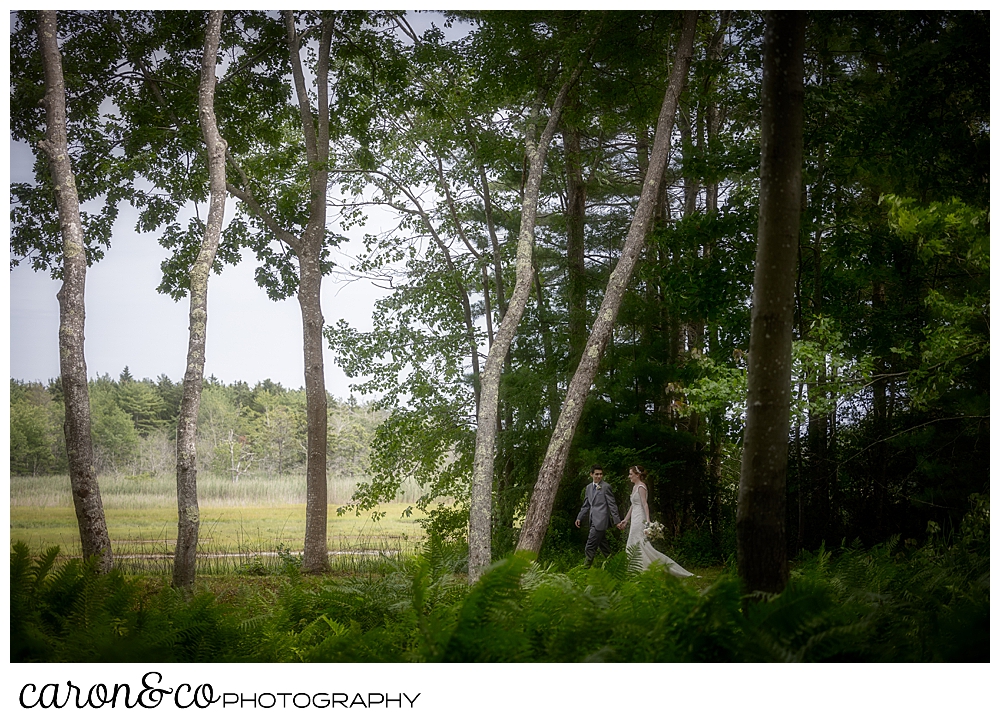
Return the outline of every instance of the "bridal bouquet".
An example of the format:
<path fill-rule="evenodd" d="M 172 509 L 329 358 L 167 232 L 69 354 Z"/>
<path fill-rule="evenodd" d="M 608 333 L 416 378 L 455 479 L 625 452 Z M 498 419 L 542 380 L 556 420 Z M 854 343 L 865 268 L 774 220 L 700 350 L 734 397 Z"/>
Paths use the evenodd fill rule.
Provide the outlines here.
<path fill-rule="evenodd" d="M 645 522 L 644 531 L 645 537 L 650 540 L 661 539 L 664 535 L 664 527 L 661 523 L 653 521 Z"/>

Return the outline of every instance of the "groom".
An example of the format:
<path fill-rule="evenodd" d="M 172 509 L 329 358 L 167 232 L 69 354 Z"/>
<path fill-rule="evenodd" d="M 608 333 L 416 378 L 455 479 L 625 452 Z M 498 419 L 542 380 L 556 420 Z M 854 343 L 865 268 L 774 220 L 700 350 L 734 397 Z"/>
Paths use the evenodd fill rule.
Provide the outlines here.
<path fill-rule="evenodd" d="M 593 465 L 591 473 L 592 483 L 587 485 L 585 493 L 585 500 L 576 520 L 575 525 L 579 528 L 584 517 L 589 513 L 590 521 L 590 530 L 585 548 L 586 562 L 586 567 L 591 567 L 598 548 L 607 557 L 610 553 L 610 545 L 605 538 L 605 534 L 611 522 L 618 526 L 620 518 L 614 495 L 609 485 L 603 482 L 603 469 L 598 465 Z"/>

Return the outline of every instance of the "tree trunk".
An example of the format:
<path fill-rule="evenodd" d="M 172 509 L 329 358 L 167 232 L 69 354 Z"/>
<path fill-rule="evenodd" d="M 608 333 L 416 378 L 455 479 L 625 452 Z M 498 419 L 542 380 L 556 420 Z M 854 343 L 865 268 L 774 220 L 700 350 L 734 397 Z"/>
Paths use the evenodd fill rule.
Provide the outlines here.
<path fill-rule="evenodd" d="M 830 517 L 830 503 L 829 456 L 828 446 L 829 440 L 829 417 L 827 413 L 813 410 L 809 412 L 808 430 L 809 464 L 811 485 L 812 511 L 810 517 L 812 533 L 808 542 L 811 547 L 826 539 L 828 533 Z M 813 240 L 813 262 L 814 266 L 813 305 L 814 317 L 819 318 L 822 313 L 822 260 L 821 256 L 822 230 L 817 230 Z M 816 369 L 817 377 L 814 383 L 809 384 L 808 391 L 809 399 L 812 406 L 822 406 L 826 401 L 827 370 L 825 361 L 821 361 Z"/>
<path fill-rule="evenodd" d="M 63 241 L 63 284 L 57 295 L 60 306 L 60 369 L 65 407 L 64 428 L 73 500 L 80 533 L 82 553 L 85 559 L 96 558 L 97 568 L 102 574 L 111 570 L 113 559 L 94 462 L 87 371 L 84 351 L 86 254 L 77 188 L 68 151 L 66 96 L 61 54 L 57 42 L 57 11 L 39 11 L 37 32 L 45 80 L 46 138 L 38 143 L 49 159 Z"/>
<path fill-rule="evenodd" d="M 698 11 L 685 11 L 682 30 L 675 61 L 657 124 L 652 153 L 635 215 L 631 224 L 621 256 L 611 276 L 579 365 L 570 384 L 531 498 L 517 548 L 539 553 L 550 518 L 558 486 L 567 462 L 571 443 L 583 410 L 584 402 L 596 376 L 600 360 L 613 332 L 615 320 L 638 257 L 644 245 L 657 203 L 660 186 L 669 155 L 671 136 L 679 97 L 686 83 L 691 61 Z"/>
<path fill-rule="evenodd" d="M 722 483 L 723 421 L 721 413 L 715 411 L 710 414 L 709 420 L 708 482 L 710 493 L 710 526 L 714 551 L 718 554 L 722 551 L 721 519 L 722 491 Z"/>
<path fill-rule="evenodd" d="M 315 260 L 311 253 L 300 259 L 300 277 L 298 297 L 303 323 L 303 343 L 305 371 L 307 434 L 307 474 L 306 525 L 302 568 L 307 572 L 321 572 L 329 568 L 327 541 L 327 406 L 323 354 L 324 345 L 322 312 L 320 302 L 321 274 L 317 252 Z"/>
<path fill-rule="evenodd" d="M 681 324 L 682 339 L 681 346 L 688 358 L 701 354 L 704 350 L 704 319 L 697 317 Z M 691 112 L 693 119 L 686 113 L 682 113 L 682 139 L 685 135 L 684 130 L 687 129 L 686 140 L 696 158 L 705 143 L 702 137 L 702 105 L 697 103 Z M 688 218 L 698 213 L 697 203 L 702 181 L 690 174 L 684 177 L 684 206 L 683 217 Z M 701 424 L 700 415 L 695 411 L 690 411 L 686 421 L 686 429 L 694 440 L 694 451 L 698 451 L 699 445 L 698 437 Z"/>
<path fill-rule="evenodd" d="M 810 535 L 802 538 L 809 547 L 815 547 L 828 537 L 831 515 L 831 492 L 829 444 L 829 415 L 815 410 L 827 401 L 827 369 L 825 361 L 820 361 L 816 369 L 816 381 L 808 385 L 808 395 L 812 409 L 809 413 L 808 425 L 809 477 L 810 482 L 808 515 Z M 823 220 L 823 197 L 822 186 L 824 178 L 825 156 L 825 144 L 821 143 L 818 150 L 817 178 L 812 188 L 812 205 L 815 210 L 815 227 L 811 248 L 813 278 L 811 306 L 813 319 L 819 320 L 823 313 L 823 270 L 822 266 Z M 802 294 L 799 290 L 799 327 L 802 338 L 807 338 L 810 328 L 801 321 Z M 800 267 L 798 277 L 803 273 Z M 800 266 L 802 258 L 800 249 Z"/>
<path fill-rule="evenodd" d="M 679 126 L 680 134 L 683 142 L 693 153 L 697 154 L 701 141 L 698 131 L 698 109 L 694 109 L 694 119 L 688 109 L 683 108 L 680 114 L 681 120 Z M 683 177 L 684 191 L 684 208 L 682 216 L 693 216 L 697 210 L 697 202 L 700 186 L 698 180 L 689 173 Z"/>
<path fill-rule="evenodd" d="M 888 407 L 889 392 L 888 379 L 889 365 L 884 357 L 880 356 L 875 359 L 876 371 L 873 386 L 873 407 L 874 423 L 873 436 L 876 441 L 871 454 L 870 472 L 872 483 L 872 501 L 870 514 L 872 539 L 880 540 L 885 538 L 888 533 L 888 484 L 887 466 L 888 450 L 885 440 L 889 435 L 890 429 Z M 872 291 L 872 304 L 874 314 L 884 313 L 886 302 L 885 282 L 874 280 Z"/>
<path fill-rule="evenodd" d="M 544 293 L 536 262 L 534 273 L 534 282 L 538 312 L 539 326 L 539 332 L 542 338 L 544 359 L 550 364 L 554 358 L 552 336 L 550 328 L 550 315 L 544 297 Z M 558 399 L 557 376 L 554 369 L 551 373 L 546 373 L 546 398 L 550 416 L 549 424 L 553 424 L 558 414 Z"/>
<path fill-rule="evenodd" d="M 480 195 L 484 203 L 484 212 L 491 245 L 494 277 L 496 286 L 496 292 L 498 315 L 501 322 L 506 313 L 507 307 L 506 294 L 503 281 L 501 255 L 498 237 L 497 237 L 492 206 L 491 194 L 489 184 L 484 165 L 480 162 L 478 169 L 482 191 Z M 491 333 L 491 347 L 493 342 Z"/>
<path fill-rule="evenodd" d="M 581 358 L 587 337 L 588 316 L 586 302 L 587 292 L 585 270 L 585 240 L 586 186 L 583 180 L 579 129 L 568 128 L 563 131 L 565 156 L 567 200 L 565 213 L 567 241 L 567 291 L 569 347 L 570 351 L 569 368 L 574 368 Z"/>
<path fill-rule="evenodd" d="M 226 197 L 225 153 L 227 144 L 219 133 L 214 110 L 214 97 L 216 81 L 216 66 L 223 11 L 210 11 L 202 62 L 198 113 L 207 149 L 210 191 L 210 208 L 201 249 L 190 273 L 189 345 L 177 431 L 177 485 L 178 529 L 172 582 L 175 587 L 190 588 L 194 583 L 196 568 L 196 553 L 199 530 L 199 509 L 197 491 L 196 447 L 197 425 L 203 380 L 207 326 L 207 297 L 209 277 L 221 237 Z"/>
<path fill-rule="evenodd" d="M 646 333 L 649 339 L 662 339 L 671 327 L 673 316 L 664 301 L 665 284 L 662 271 L 658 271 L 655 281 L 647 285 L 647 305 L 656 311 L 647 314 L 649 321 Z M 649 135 L 645 123 L 641 123 L 636 130 L 636 157 L 639 174 L 639 185 L 646 176 L 649 165 Z M 653 400 L 654 415 L 660 416 L 665 414 L 668 418 L 672 417 L 670 404 L 673 397 L 672 384 L 659 384 L 649 391 Z M 666 190 L 666 168 L 665 173 L 654 212 L 652 227 L 664 222 L 669 218 L 669 205 Z M 661 270 L 667 267 L 670 254 L 658 246 L 656 250 L 655 269 Z M 660 359 L 664 364 L 672 366 L 676 363 L 676 354 L 668 352 L 667 359 Z M 668 348 L 673 348 L 677 344 L 668 344 Z"/>
<path fill-rule="evenodd" d="M 488 269 L 485 263 L 482 267 L 484 308 L 484 316 L 487 329 L 487 336 L 488 346 L 492 346 L 494 338 L 492 311 L 490 296 L 490 289 L 491 283 Z M 479 396 L 477 391 L 477 418 L 478 412 Z"/>
<path fill-rule="evenodd" d="M 307 429 L 306 522 L 302 568 L 306 573 L 317 573 L 329 569 L 327 541 L 327 406 L 323 354 L 324 346 L 321 292 L 322 273 L 320 260 L 325 238 L 329 150 L 329 65 L 334 21 L 329 17 L 324 18 L 320 40 L 316 52 L 316 85 L 317 111 L 314 119 L 301 62 L 299 41 L 293 11 L 284 11 L 294 88 L 299 107 L 309 167 L 310 193 L 310 214 L 306 228 L 294 249 L 299 259 L 299 280 L 298 299 L 302 316 Z"/>
<path fill-rule="evenodd" d="M 522 212 L 515 266 L 515 286 L 508 306 L 484 365 L 481 380 L 481 398 L 477 429 L 470 501 L 469 553 L 469 582 L 475 582 L 491 561 L 492 494 L 498 418 L 499 385 L 502 368 L 530 294 L 533 280 L 533 255 L 535 224 L 540 188 L 548 147 L 554 134 L 569 91 L 579 77 L 583 67 L 581 62 L 559 91 L 551 107 L 548 121 L 536 143 L 535 135 L 542 103 L 541 94 L 532 111 L 526 132 L 525 151 L 529 169 L 522 202 Z"/>
<path fill-rule="evenodd" d="M 721 120 L 718 103 L 715 94 L 716 81 L 719 70 L 716 66 L 720 61 L 725 33 L 731 17 L 732 11 L 721 11 L 718 28 L 709 45 L 708 56 L 710 71 L 706 78 L 706 92 L 708 96 L 708 103 L 706 111 L 706 123 L 707 139 L 706 148 L 708 156 L 713 152 L 714 141 L 717 136 Z M 715 214 L 718 208 L 718 195 L 719 187 L 717 178 L 713 174 L 712 178 L 706 180 L 706 213 L 710 215 Z"/>
<path fill-rule="evenodd" d="M 477 417 L 480 403 L 480 378 L 481 374 L 480 367 L 480 358 L 478 344 L 469 295 L 459 270 L 454 266 L 446 247 L 442 246 L 446 261 L 454 279 L 460 303 L 462 307 L 465 326 L 466 336 L 469 346 L 471 360 L 473 389 Z"/>
<path fill-rule="evenodd" d="M 797 549 L 803 549 L 805 537 L 805 514 L 802 443 L 801 434 L 801 424 L 796 423 L 795 428 L 794 440 L 796 488 L 797 518 Z M 804 384 L 800 381 L 797 391 L 797 399 L 802 402 Z"/>
<path fill-rule="evenodd" d="M 404 193 L 408 196 L 423 220 L 428 232 L 434 240 L 442 254 L 446 265 L 454 281 L 462 309 L 465 328 L 471 359 L 475 407 L 477 419 L 480 402 L 480 367 L 478 343 L 469 295 L 461 271 L 455 266 L 448 247 L 435 229 L 429 216 L 416 196 L 399 184 Z M 443 170 L 443 163 L 438 156 L 437 165 L 439 182 L 444 190 L 449 211 L 457 233 L 467 247 L 479 262 L 481 256 L 475 249 L 467 237 L 460 219 Z M 489 305 L 488 289 L 484 288 L 487 307 Z M 488 317 L 487 324 L 492 325 Z"/>
<path fill-rule="evenodd" d="M 768 12 L 762 92 L 760 213 L 753 290 L 748 375 L 747 414 L 737 512 L 737 566 L 745 591 L 781 592 L 788 580 L 785 520 L 785 500 L 791 385 L 791 348 L 794 312 L 794 290 L 801 196 L 803 87 L 804 12 Z"/>
<path fill-rule="evenodd" d="M 708 420 L 709 438 L 708 479 L 711 498 L 710 511 L 710 524 L 712 532 L 713 548 L 717 553 L 721 553 L 721 514 L 723 419 L 721 412 L 715 410 L 710 412 Z M 709 156 L 713 152 L 720 125 L 720 113 L 715 91 L 718 70 L 716 66 L 721 56 L 724 37 L 732 11 L 721 11 L 719 25 L 708 49 L 710 71 L 706 79 L 707 108 L 706 113 L 706 151 Z M 714 175 L 710 178 L 705 179 L 706 215 L 715 216 L 718 211 L 719 182 Z M 714 359 L 717 351 L 718 330 L 714 323 L 709 323 L 708 343 L 710 357 Z M 716 239 L 712 238 L 704 244 L 703 252 L 706 259 L 714 255 Z"/>

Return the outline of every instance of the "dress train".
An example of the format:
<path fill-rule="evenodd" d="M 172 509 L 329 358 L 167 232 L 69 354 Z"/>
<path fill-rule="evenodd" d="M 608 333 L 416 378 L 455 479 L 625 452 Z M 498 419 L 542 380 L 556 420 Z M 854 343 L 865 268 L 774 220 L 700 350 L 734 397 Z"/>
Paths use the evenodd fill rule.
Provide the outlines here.
<path fill-rule="evenodd" d="M 635 550 L 638 554 L 641 566 L 644 571 L 654 564 L 664 565 L 672 575 L 679 577 L 689 577 L 694 575 L 669 557 L 655 549 L 646 536 L 644 530 L 646 522 L 644 508 L 639 493 L 639 485 L 635 485 L 630 498 L 631 506 L 631 518 L 626 547 L 630 554 Z"/>

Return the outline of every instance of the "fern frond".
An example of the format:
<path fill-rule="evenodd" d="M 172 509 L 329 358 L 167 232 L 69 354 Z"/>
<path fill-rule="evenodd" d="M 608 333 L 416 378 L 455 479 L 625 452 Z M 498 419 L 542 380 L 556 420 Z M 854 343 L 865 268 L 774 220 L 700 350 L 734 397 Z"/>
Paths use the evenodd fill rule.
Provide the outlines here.
<path fill-rule="evenodd" d="M 34 586 L 36 589 L 45 582 L 47 575 L 53 567 L 60 551 L 58 545 L 47 549 L 32 565 L 34 580 Z"/>
<path fill-rule="evenodd" d="M 529 567 L 531 561 L 528 556 L 516 554 L 510 557 L 494 563 L 485 571 L 462 604 L 455 629 L 444 648 L 443 658 L 444 662 L 486 662 L 515 661 L 520 659 L 527 653 L 527 645 L 517 623 L 518 613 L 516 603 L 522 594 L 520 580 Z"/>

